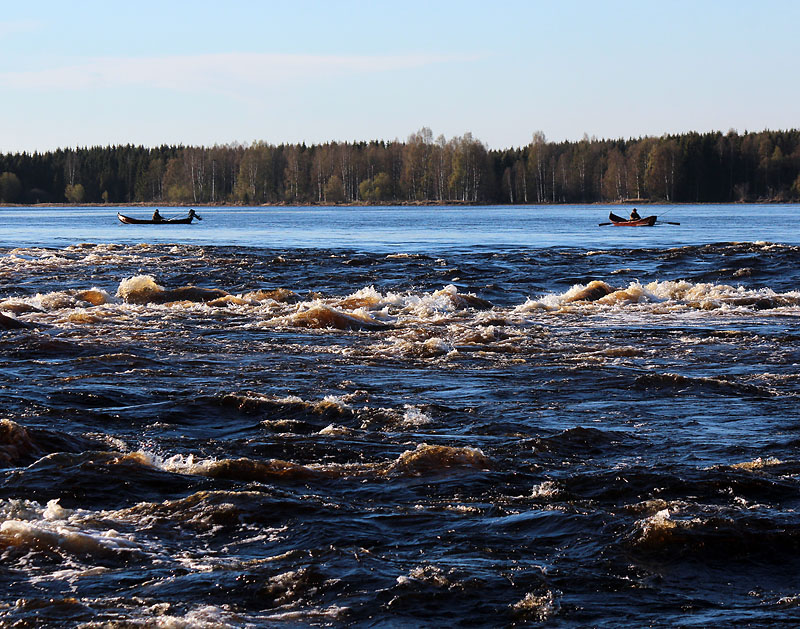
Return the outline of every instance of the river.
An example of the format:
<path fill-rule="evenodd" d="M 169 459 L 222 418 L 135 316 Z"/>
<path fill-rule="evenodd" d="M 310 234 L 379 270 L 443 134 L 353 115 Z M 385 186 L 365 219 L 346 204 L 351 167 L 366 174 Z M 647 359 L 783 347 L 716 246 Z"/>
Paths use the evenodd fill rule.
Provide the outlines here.
<path fill-rule="evenodd" d="M 191 225 L 122 225 L 114 208 L 1 208 L 0 219 L 0 624 L 18 627 L 507 626 L 600 627 L 800 624 L 800 515 L 798 396 L 800 392 L 800 207 L 791 205 L 640 206 L 641 215 L 659 214 L 660 224 L 639 229 L 599 225 L 621 206 L 360 208 L 197 208 L 203 220 Z M 147 218 L 154 208 L 125 208 L 124 214 Z M 164 217 L 186 212 L 162 207 Z"/>

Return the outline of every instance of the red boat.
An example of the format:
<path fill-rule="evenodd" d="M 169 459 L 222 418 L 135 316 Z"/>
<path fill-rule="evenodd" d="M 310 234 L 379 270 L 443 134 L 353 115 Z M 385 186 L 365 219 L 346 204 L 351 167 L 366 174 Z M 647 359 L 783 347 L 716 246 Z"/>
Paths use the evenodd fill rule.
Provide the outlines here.
<path fill-rule="evenodd" d="M 626 219 L 618 216 L 613 213 L 609 213 L 609 219 L 613 225 L 618 226 L 653 226 L 658 218 L 655 215 L 633 220 Z"/>

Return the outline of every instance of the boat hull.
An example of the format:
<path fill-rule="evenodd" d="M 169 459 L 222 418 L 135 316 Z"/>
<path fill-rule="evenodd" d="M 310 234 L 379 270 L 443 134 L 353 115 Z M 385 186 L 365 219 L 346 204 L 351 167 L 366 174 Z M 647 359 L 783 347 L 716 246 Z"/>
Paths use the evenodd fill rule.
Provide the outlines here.
<path fill-rule="evenodd" d="M 189 217 L 177 219 L 167 219 L 158 221 L 150 219 L 139 219 L 126 216 L 119 213 L 117 215 L 120 222 L 127 224 L 153 224 L 157 225 L 172 224 L 191 224 L 194 217 Z"/>
<path fill-rule="evenodd" d="M 657 220 L 657 216 L 650 216 L 635 220 L 624 219 L 610 212 L 609 219 L 613 225 L 618 226 L 653 226 Z"/>

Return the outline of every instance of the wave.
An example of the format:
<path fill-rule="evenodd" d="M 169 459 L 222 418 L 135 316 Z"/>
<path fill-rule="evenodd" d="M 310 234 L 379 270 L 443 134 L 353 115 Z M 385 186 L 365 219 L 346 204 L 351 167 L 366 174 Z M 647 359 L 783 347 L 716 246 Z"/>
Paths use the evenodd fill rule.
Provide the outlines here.
<path fill-rule="evenodd" d="M 375 480 L 385 477 L 411 477 L 442 474 L 460 470 L 490 470 L 493 466 L 491 461 L 480 449 L 469 447 L 431 445 L 423 443 L 400 454 L 395 460 L 370 463 L 311 463 L 303 464 L 277 459 L 259 460 L 243 457 L 232 459 L 197 459 L 192 455 L 175 455 L 167 458 L 143 451 L 109 457 L 108 464 L 131 463 L 172 473 L 247 482 L 275 483 L 285 481 L 323 481 L 327 479 L 358 479 L 371 478 Z"/>
<path fill-rule="evenodd" d="M 634 387 L 646 390 L 671 390 L 675 392 L 681 392 L 692 391 L 698 393 L 708 392 L 716 394 L 755 397 L 773 397 L 779 395 L 778 392 L 764 387 L 717 377 L 693 377 L 672 373 L 664 373 L 662 374 L 644 374 L 637 377 L 634 381 Z"/>
<path fill-rule="evenodd" d="M 247 393 L 228 394 L 209 400 L 213 404 L 218 404 L 224 407 L 234 408 L 238 411 L 247 415 L 260 416 L 262 425 L 271 429 L 292 428 L 291 433 L 301 427 L 301 432 L 311 432 L 323 424 L 327 425 L 332 421 L 356 421 L 358 417 L 356 411 L 349 406 L 347 401 L 351 396 L 339 396 L 329 395 L 320 400 L 307 401 L 297 396 L 272 396 L 251 392 Z"/>
<path fill-rule="evenodd" d="M 529 299 L 523 304 L 516 307 L 514 311 L 522 314 L 539 311 L 576 312 L 576 307 L 585 306 L 589 312 L 597 312 L 599 307 L 616 308 L 630 306 L 652 306 L 655 314 L 684 311 L 747 310 L 755 311 L 782 308 L 797 309 L 800 305 L 800 292 L 795 291 L 779 294 L 768 288 L 754 289 L 724 284 L 694 283 L 687 281 L 655 281 L 645 284 L 633 282 L 626 287 L 614 288 L 605 282 L 597 280 L 586 284 L 576 284 L 566 292 L 546 295 L 537 299 Z"/>
<path fill-rule="evenodd" d="M 578 426 L 561 432 L 550 437 L 536 438 L 533 445 L 538 452 L 556 453 L 560 456 L 573 456 L 578 455 L 597 454 L 620 448 L 631 448 L 640 445 L 641 439 L 629 433 Z"/>
<path fill-rule="evenodd" d="M 13 421 L 6 419 L 0 419 L 0 464 L 7 466 L 16 466 L 21 464 L 26 461 L 30 462 L 41 455 L 42 451 L 31 437 L 26 429 Z"/>
<path fill-rule="evenodd" d="M 393 463 L 388 468 L 387 473 L 418 476 L 430 473 L 435 473 L 454 468 L 472 468 L 480 470 L 487 470 L 493 468 L 490 460 L 479 448 L 419 444 L 415 450 L 405 452 Z"/>
<path fill-rule="evenodd" d="M 0 420 L 0 465 L 8 467 L 17 467 L 33 464 L 44 457 L 57 453 L 70 453 L 75 454 L 89 450 L 100 449 L 103 445 L 92 439 L 84 437 L 71 435 L 64 432 L 27 427 L 5 418 Z"/>
<path fill-rule="evenodd" d="M 684 515 L 664 509 L 655 514 L 637 522 L 629 538 L 629 542 L 636 550 L 648 553 L 686 558 L 695 561 L 713 559 L 726 560 L 765 556 L 779 557 L 787 553 L 796 553 L 800 548 L 800 527 L 796 523 L 762 516 L 756 513 L 740 511 L 730 514 L 724 513 Z"/>
<path fill-rule="evenodd" d="M 305 299 L 291 288 L 257 288 L 241 291 L 188 284 L 167 288 L 152 275 L 143 274 L 123 278 L 112 291 L 102 287 L 79 287 L 28 296 L 13 296 L 0 301 L 0 329 L 22 329 L 40 325 L 59 328 L 120 323 L 133 326 L 148 324 L 148 318 L 157 312 L 162 318 L 165 313 L 189 317 L 201 314 L 206 320 L 232 318 L 251 328 L 330 330 L 381 333 L 424 327 L 435 333 L 441 324 L 460 324 L 463 328 L 450 338 L 399 339 L 396 347 L 385 347 L 385 353 L 423 357 L 479 350 L 515 353 L 514 328 L 538 323 L 548 323 L 547 315 L 660 317 L 665 315 L 732 316 L 759 316 L 762 312 L 800 316 L 800 291 L 777 292 L 771 288 L 679 280 L 658 280 L 617 285 L 611 280 L 593 280 L 584 284 L 575 284 L 563 292 L 553 292 L 502 306 L 451 284 L 437 290 L 381 291 L 370 285 L 344 295 L 324 295 L 311 291 Z"/>
<path fill-rule="evenodd" d="M 172 302 L 209 302 L 213 300 L 223 298 L 229 295 L 226 291 L 219 289 L 200 288 L 195 286 L 186 286 L 173 289 L 166 289 L 156 283 L 155 279 L 151 275 L 130 277 L 121 282 L 117 291 L 117 296 L 127 303 L 138 304 L 156 303 L 161 304 Z"/>
<path fill-rule="evenodd" d="M 53 553 L 89 562 L 93 565 L 115 565 L 144 559 L 149 554 L 144 544 L 138 542 L 134 534 L 124 534 L 115 529 L 121 523 L 102 523 L 105 516 L 90 512 L 68 509 L 61 506 L 58 499 L 52 499 L 43 507 L 35 501 L 20 500 L 0 501 L 0 547 L 8 551 L 13 549 L 16 557 L 30 552 Z"/>
<path fill-rule="evenodd" d="M 352 434 L 352 429 L 377 424 L 388 430 L 394 427 L 405 429 L 414 429 L 429 425 L 435 420 L 422 408 L 406 404 L 402 409 L 365 407 L 355 407 L 350 404 L 365 394 L 362 390 L 350 394 L 340 395 L 326 395 L 320 400 L 305 400 L 297 396 L 271 396 L 251 392 L 225 395 L 208 399 L 209 403 L 227 408 L 232 408 L 241 413 L 259 417 L 263 427 L 275 432 L 306 434 L 314 432 L 331 435 L 342 434 Z"/>
<path fill-rule="evenodd" d="M 230 611 L 223 606 L 200 604 L 194 606 L 182 614 L 168 613 L 171 605 L 165 605 L 145 606 L 141 609 L 130 609 L 125 611 L 130 615 L 129 619 L 117 621 L 111 620 L 81 622 L 79 626 L 83 629 L 237 629 L 242 626 L 242 619 L 240 614 Z M 64 614 L 56 614 L 60 619 Z M 133 604 L 141 602 L 136 600 Z"/>
<path fill-rule="evenodd" d="M 528 593 L 519 601 L 510 605 L 514 618 L 519 622 L 530 622 L 541 623 L 546 621 L 559 613 L 560 609 L 560 593 L 548 590 L 543 593 Z"/>
<path fill-rule="evenodd" d="M 6 570 L 0 623 L 167 624 L 360 624 L 374 622 L 376 608 L 390 624 L 470 622 L 479 624 L 602 623 L 610 604 L 629 625 L 648 624 L 655 605 L 666 625 L 686 618 L 682 600 L 756 622 L 783 618 L 795 592 L 788 587 L 800 545 L 795 512 L 798 470 L 792 408 L 798 387 L 795 277 L 766 272 L 771 259 L 733 246 L 692 252 L 544 250 L 444 252 L 441 260 L 340 251 L 273 251 L 165 245 L 157 246 L 85 246 L 0 257 L 0 312 L 38 328 L 1 333 L 4 416 L 0 421 L 0 460 L 4 493 L 0 505 L 0 551 Z M 90 610 L 68 612 L 72 595 Z M 704 257 L 686 272 L 686 256 Z M 782 610 L 767 602 L 788 595 Z M 569 607 L 559 588 L 569 582 Z M 733 583 L 717 597 L 716 583 Z"/>
<path fill-rule="evenodd" d="M 0 312 L 9 312 L 16 315 L 34 312 L 43 312 L 43 310 L 31 304 L 21 300 L 12 298 L 0 302 Z"/>
<path fill-rule="evenodd" d="M 351 312 L 347 313 L 321 303 L 311 305 L 306 309 L 284 318 L 270 320 L 271 325 L 287 324 L 294 327 L 306 327 L 316 329 L 333 328 L 343 330 L 380 330 L 388 328 L 387 324 L 377 320 L 367 313 L 362 311 Z"/>

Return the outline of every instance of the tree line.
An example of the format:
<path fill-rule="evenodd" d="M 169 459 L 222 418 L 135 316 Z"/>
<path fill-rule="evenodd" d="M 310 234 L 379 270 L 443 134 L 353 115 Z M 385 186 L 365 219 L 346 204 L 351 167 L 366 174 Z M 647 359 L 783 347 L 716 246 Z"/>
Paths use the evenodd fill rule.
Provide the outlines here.
<path fill-rule="evenodd" d="M 424 127 L 403 141 L 333 142 L 317 145 L 264 143 L 216 145 L 212 147 L 172 146 L 149 147 L 125 145 L 0 155 L 0 202 L 26 204 L 44 203 L 265 204 L 418 203 L 546 204 L 636 201 L 701 202 L 800 201 L 800 130 L 685 134 L 612 140 L 585 137 L 579 141 L 548 142 L 542 132 L 535 132 L 528 146 L 491 151 L 470 133 L 449 139 Z"/>

